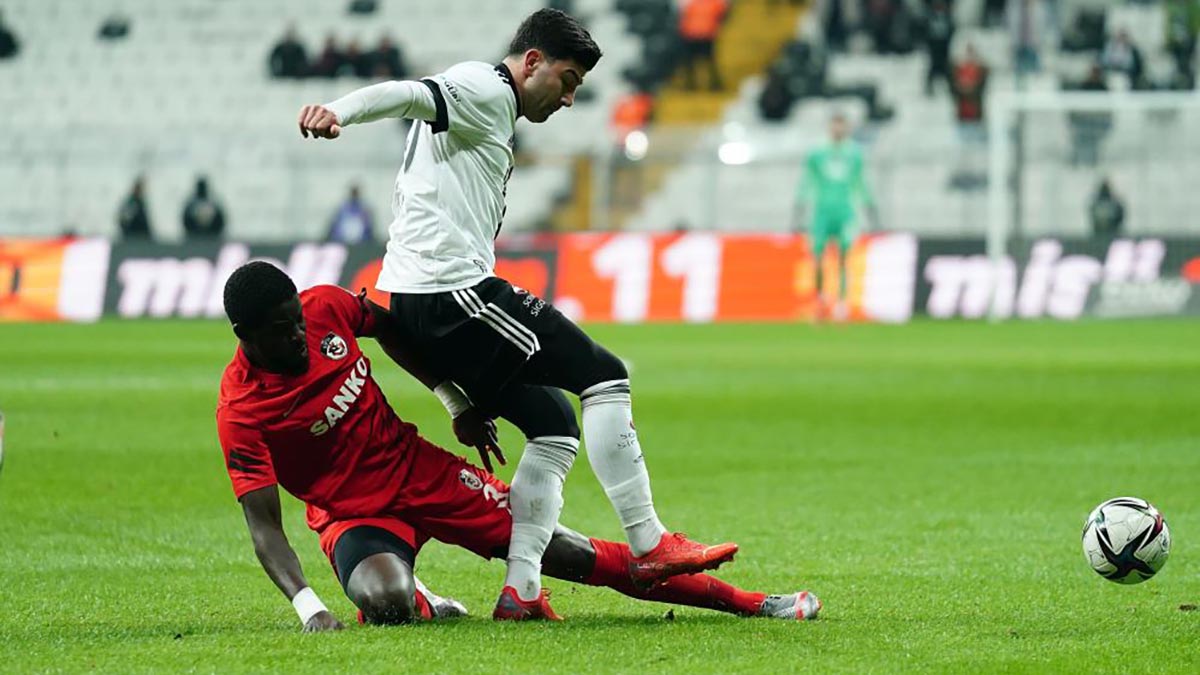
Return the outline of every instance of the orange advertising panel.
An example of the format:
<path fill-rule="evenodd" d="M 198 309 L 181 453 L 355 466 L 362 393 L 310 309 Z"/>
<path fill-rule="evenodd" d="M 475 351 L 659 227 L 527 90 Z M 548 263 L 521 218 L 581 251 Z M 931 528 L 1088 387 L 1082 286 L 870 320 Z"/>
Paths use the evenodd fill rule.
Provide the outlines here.
<path fill-rule="evenodd" d="M 560 309 L 577 320 L 631 322 L 654 321 L 784 321 L 811 318 L 834 301 L 839 281 L 835 253 L 831 246 L 821 265 L 826 298 L 817 298 L 813 259 L 805 237 L 793 235 L 726 235 L 703 232 L 656 234 L 631 233 L 566 235 L 560 240 L 557 282 L 552 300 Z M 909 319 L 915 282 L 916 240 L 905 234 L 877 234 L 860 238 L 850 252 L 847 262 L 848 307 L 851 319 L 901 321 Z"/>
<path fill-rule="evenodd" d="M 62 238 L 58 239 L 0 239 L 0 322 L 30 321 L 95 320 L 102 314 L 110 245 L 106 240 Z"/>
<path fill-rule="evenodd" d="M 55 321 L 63 319 L 57 310 L 64 255 L 68 241 L 61 240 L 43 241 L 12 240 L 0 242 L 0 321 Z"/>

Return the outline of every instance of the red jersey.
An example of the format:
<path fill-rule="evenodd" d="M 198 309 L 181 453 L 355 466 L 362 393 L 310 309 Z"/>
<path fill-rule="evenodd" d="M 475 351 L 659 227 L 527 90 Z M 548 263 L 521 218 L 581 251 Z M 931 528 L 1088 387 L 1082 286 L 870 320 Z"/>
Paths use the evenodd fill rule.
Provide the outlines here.
<path fill-rule="evenodd" d="M 404 458 L 418 438 L 416 427 L 399 419 L 371 375 L 370 362 L 360 349 L 355 338 L 374 333 L 374 318 L 364 299 L 334 285 L 314 287 L 300 294 L 308 345 L 309 367 L 306 373 L 291 376 L 268 372 L 251 364 L 240 347 L 223 375 L 216 414 L 218 433 L 236 496 L 277 483 L 308 506 L 308 526 L 320 533 L 332 520 L 384 515 L 397 500 L 411 468 Z"/>

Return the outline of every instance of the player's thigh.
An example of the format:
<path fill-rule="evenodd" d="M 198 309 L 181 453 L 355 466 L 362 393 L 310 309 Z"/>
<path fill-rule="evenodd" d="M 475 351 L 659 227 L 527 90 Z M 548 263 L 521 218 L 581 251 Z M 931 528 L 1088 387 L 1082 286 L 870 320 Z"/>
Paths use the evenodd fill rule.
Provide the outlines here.
<path fill-rule="evenodd" d="M 844 254 L 848 247 L 847 242 L 852 241 L 853 237 L 848 217 L 842 214 L 831 214 L 819 218 L 814 222 L 811 233 L 813 254 L 818 260 L 824 253 L 828 244 L 832 241 L 838 249 L 839 254 Z"/>
<path fill-rule="evenodd" d="M 486 559 L 506 556 L 512 524 L 509 507 L 509 486 L 497 477 L 457 456 L 423 439 L 419 439 L 409 448 L 411 467 L 406 483 L 404 502 L 397 507 L 418 532 L 448 544 L 464 548 Z"/>
<path fill-rule="evenodd" d="M 492 332 L 492 341 L 483 343 L 486 348 L 499 340 L 501 344 L 507 343 L 507 354 L 515 351 L 524 357 L 513 377 L 506 379 L 503 384 L 513 381 L 561 388 L 576 394 L 597 383 L 628 378 L 628 374 L 621 360 L 594 341 L 575 324 L 550 303 L 499 278 L 490 278 L 473 288 L 456 294 L 465 306 L 476 308 L 474 328 L 484 326 Z M 497 396 L 501 390 L 494 385 L 501 378 L 495 377 L 489 382 L 491 390 L 481 387 L 479 394 Z M 458 382 L 471 394 L 466 383 Z"/>
<path fill-rule="evenodd" d="M 564 392 L 558 388 L 518 383 L 512 383 L 501 392 L 496 412 L 503 418 L 518 427 L 527 438 L 536 438 L 550 436 L 580 437 L 580 431 L 574 409 Z"/>
<path fill-rule="evenodd" d="M 541 350 L 533 356 L 519 374 L 519 381 L 528 384 L 554 387 L 566 390 L 577 395 L 597 383 L 629 379 L 628 370 L 620 358 L 594 340 L 575 324 L 556 310 L 556 322 L 542 334 Z"/>
<path fill-rule="evenodd" d="M 437 373 L 458 383 L 478 405 L 485 408 L 497 391 L 507 384 L 528 359 L 528 350 L 513 343 L 508 333 L 496 330 L 497 322 L 477 315 L 474 304 L 468 304 L 465 290 L 444 293 L 424 294 L 392 294 L 389 312 L 406 344 L 420 360 Z"/>

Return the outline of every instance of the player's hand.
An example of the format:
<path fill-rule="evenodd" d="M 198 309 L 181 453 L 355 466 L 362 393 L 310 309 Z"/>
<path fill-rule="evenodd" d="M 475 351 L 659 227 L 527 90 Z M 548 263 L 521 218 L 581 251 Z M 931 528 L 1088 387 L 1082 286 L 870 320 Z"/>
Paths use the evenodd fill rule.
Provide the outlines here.
<path fill-rule="evenodd" d="M 311 617 L 304 626 L 303 633 L 309 633 L 341 630 L 345 627 L 330 611 L 321 611 Z"/>
<path fill-rule="evenodd" d="M 506 461 L 497 439 L 497 429 L 494 421 L 486 417 L 477 408 L 471 407 L 453 419 L 453 429 L 459 442 L 466 446 L 473 447 L 477 450 L 484 468 L 490 473 L 494 473 L 491 456 L 495 456 L 500 465 L 506 465 Z"/>
<path fill-rule="evenodd" d="M 305 137 L 334 139 L 339 137 L 341 128 L 336 116 L 333 112 L 321 105 L 306 105 L 301 109 L 298 122 L 302 136 Z"/>

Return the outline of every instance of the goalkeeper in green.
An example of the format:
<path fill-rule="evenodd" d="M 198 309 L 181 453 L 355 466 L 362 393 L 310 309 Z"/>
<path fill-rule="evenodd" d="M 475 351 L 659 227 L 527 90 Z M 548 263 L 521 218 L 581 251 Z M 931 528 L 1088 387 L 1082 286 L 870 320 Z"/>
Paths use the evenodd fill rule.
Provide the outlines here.
<path fill-rule="evenodd" d="M 846 306 L 846 257 L 855 235 L 855 201 L 861 202 L 873 227 L 877 219 L 874 200 L 864 175 L 864 154 L 860 145 L 848 137 L 849 125 L 844 115 L 835 112 L 830 121 L 830 142 L 811 151 L 806 157 L 804 173 L 797 192 L 797 211 L 802 219 L 806 209 L 811 204 L 812 212 L 809 222 L 814 263 L 814 280 L 819 316 L 823 306 L 821 259 L 831 237 L 838 247 L 838 268 L 839 274 L 838 301 L 834 309 L 835 318 L 844 319 L 848 314 Z"/>

